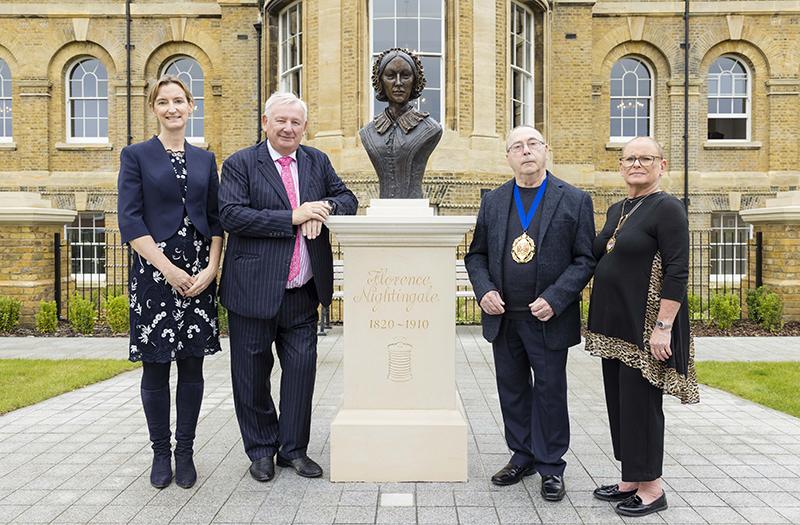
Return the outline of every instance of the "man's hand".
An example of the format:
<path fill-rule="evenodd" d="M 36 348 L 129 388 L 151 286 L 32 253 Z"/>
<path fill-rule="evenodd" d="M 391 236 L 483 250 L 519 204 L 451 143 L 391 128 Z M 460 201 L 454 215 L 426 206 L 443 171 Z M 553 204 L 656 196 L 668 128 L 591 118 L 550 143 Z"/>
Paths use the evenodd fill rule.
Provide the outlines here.
<path fill-rule="evenodd" d="M 529 304 L 531 311 L 532 315 L 542 322 L 548 321 L 550 319 L 554 316 L 554 312 L 552 308 L 546 300 L 540 297 L 533 302 Z"/>
<path fill-rule="evenodd" d="M 480 300 L 480 306 L 485 313 L 492 315 L 500 315 L 505 312 L 504 305 L 505 304 L 498 291 L 493 290 L 486 293 Z"/>
<path fill-rule="evenodd" d="M 672 354 L 670 346 L 671 338 L 671 329 L 666 329 L 654 328 L 650 340 L 650 345 L 651 353 L 656 360 L 663 361 L 667 361 Z"/>
<path fill-rule="evenodd" d="M 299 225 L 311 220 L 325 221 L 331 212 L 331 208 L 327 201 L 313 201 L 304 203 L 292 211 L 292 225 Z"/>
<path fill-rule="evenodd" d="M 312 219 L 305 222 L 300 225 L 301 233 L 303 236 L 310 240 L 317 238 L 320 234 L 322 230 L 323 222 L 315 219 Z"/>

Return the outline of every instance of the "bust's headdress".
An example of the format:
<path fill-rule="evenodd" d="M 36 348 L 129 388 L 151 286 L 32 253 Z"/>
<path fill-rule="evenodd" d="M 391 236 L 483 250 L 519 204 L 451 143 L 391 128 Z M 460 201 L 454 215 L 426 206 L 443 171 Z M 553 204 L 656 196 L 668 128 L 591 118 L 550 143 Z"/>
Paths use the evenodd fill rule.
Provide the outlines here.
<path fill-rule="evenodd" d="M 377 100 L 384 102 L 388 100 L 384 91 L 381 79 L 382 74 L 386 66 L 393 59 L 399 57 L 406 61 L 410 66 L 414 73 L 415 77 L 415 82 L 410 95 L 409 100 L 414 100 L 419 98 L 426 84 L 424 73 L 424 69 L 420 60 L 417 55 L 410 50 L 405 48 L 391 48 L 380 53 L 375 60 L 372 71 L 372 84 L 375 91 L 375 95 Z"/>

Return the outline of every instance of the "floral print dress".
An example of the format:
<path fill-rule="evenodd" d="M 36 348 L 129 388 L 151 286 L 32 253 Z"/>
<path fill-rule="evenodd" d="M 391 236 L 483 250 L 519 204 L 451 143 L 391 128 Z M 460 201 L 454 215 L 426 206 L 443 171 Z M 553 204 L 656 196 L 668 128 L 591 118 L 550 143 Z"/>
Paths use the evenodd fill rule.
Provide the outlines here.
<path fill-rule="evenodd" d="M 130 297 L 130 335 L 129 360 L 162 363 L 188 357 L 200 357 L 220 351 L 217 310 L 216 281 L 212 282 L 202 293 L 195 297 L 184 297 L 175 291 L 158 269 L 134 251 L 129 283 Z M 177 266 L 194 276 L 208 265 L 210 256 L 210 241 L 197 231 L 191 222 L 184 207 L 183 223 L 174 235 L 165 241 L 157 243 L 158 248 Z M 186 196 L 187 173 L 184 153 L 168 150 L 184 203 Z"/>

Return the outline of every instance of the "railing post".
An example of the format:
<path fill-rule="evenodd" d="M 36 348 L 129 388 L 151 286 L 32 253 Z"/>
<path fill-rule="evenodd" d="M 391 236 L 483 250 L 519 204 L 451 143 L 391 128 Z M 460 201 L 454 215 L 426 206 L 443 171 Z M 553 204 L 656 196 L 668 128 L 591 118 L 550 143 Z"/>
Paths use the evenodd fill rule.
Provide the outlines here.
<path fill-rule="evenodd" d="M 56 232 L 55 231 L 53 240 L 54 244 L 54 298 L 56 305 L 57 318 L 62 321 L 61 310 L 62 303 L 61 292 L 61 242 L 60 233 Z"/>
<path fill-rule="evenodd" d="M 763 247 L 763 232 L 759 231 L 756 234 L 756 242 L 755 249 L 756 247 L 755 262 L 755 284 L 757 288 L 763 285 L 762 263 Z"/>

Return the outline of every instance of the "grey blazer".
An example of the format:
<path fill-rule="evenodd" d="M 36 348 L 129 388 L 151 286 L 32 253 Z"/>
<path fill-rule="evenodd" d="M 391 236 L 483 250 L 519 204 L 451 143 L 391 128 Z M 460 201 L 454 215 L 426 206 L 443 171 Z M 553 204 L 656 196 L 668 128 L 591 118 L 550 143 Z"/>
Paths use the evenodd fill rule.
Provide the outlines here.
<path fill-rule="evenodd" d="M 579 295 L 592 276 L 596 261 L 591 250 L 595 234 L 593 206 L 589 194 L 557 178 L 548 172 L 548 184 L 547 197 L 543 200 L 536 254 L 538 258 L 535 295 L 546 300 L 554 310 L 554 316 L 543 325 L 546 347 L 553 349 L 565 348 L 580 343 L 580 326 Z M 481 203 L 474 236 L 468 253 L 465 257 L 465 264 L 478 301 L 489 291 L 496 290 L 504 297 L 502 257 L 506 242 L 508 212 L 513 204 L 513 191 L 514 183 L 513 179 L 484 196 Z M 482 313 L 483 336 L 491 343 L 499 333 L 502 316 Z"/>

